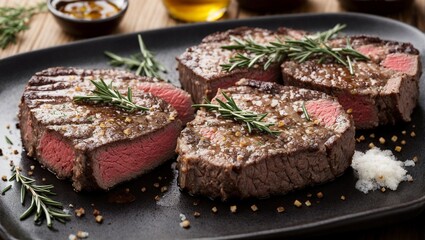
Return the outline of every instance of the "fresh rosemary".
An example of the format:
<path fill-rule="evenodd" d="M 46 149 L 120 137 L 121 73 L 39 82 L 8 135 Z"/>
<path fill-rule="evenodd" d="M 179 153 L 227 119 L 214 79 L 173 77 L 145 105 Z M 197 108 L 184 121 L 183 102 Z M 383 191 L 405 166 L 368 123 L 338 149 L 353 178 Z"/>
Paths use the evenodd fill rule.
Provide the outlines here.
<path fill-rule="evenodd" d="M 338 24 L 335 27 L 327 31 L 318 33 L 313 35 L 307 36 L 300 40 L 291 39 L 287 39 L 283 42 L 279 39 L 268 44 L 266 45 L 260 44 L 256 42 L 250 37 L 243 40 L 235 37 L 231 37 L 235 44 L 221 47 L 224 49 L 233 50 L 244 50 L 249 53 L 253 53 L 253 56 L 245 55 L 241 53 L 238 53 L 230 59 L 228 64 L 222 64 L 221 66 L 224 71 L 230 71 L 236 68 L 249 68 L 259 63 L 260 60 L 266 60 L 263 67 L 267 69 L 271 64 L 281 62 L 285 57 L 299 62 L 303 62 L 314 57 L 315 58 L 319 58 L 319 63 L 320 63 L 329 58 L 333 59 L 348 68 L 352 76 L 354 72 L 352 64 L 352 60 L 365 61 L 370 59 L 352 48 L 349 37 L 345 47 L 334 48 L 329 46 L 326 42 L 333 37 L 339 32 L 347 26 Z"/>
<path fill-rule="evenodd" d="M 93 95 L 85 96 L 74 96 L 73 99 L 75 101 L 95 102 L 96 103 L 108 103 L 129 112 L 142 111 L 146 111 L 150 109 L 143 106 L 138 105 L 133 102 L 133 97 L 132 91 L 129 86 L 127 92 L 127 97 L 125 97 L 116 89 L 112 87 L 112 81 L 108 86 L 102 78 L 100 81 L 95 81 L 91 80 L 92 84 L 95 85 L 95 90 L 92 91 Z"/>
<path fill-rule="evenodd" d="M 6 143 L 11 144 L 9 145 L 13 145 L 13 143 L 6 135 L 5 137 Z"/>
<path fill-rule="evenodd" d="M 305 104 L 305 102 L 303 102 L 302 105 L 303 115 L 304 113 L 305 118 L 307 121 L 311 121 L 311 119 L 307 111 Z"/>
<path fill-rule="evenodd" d="M 16 43 L 17 35 L 20 32 L 28 29 L 28 23 L 33 15 L 45 11 L 47 8 L 45 1 L 31 7 L 0 7 L 0 48 L 4 49 L 10 45 L 8 44 Z"/>
<path fill-rule="evenodd" d="M 6 195 L 4 194 L 12 188 L 12 185 L 8 185 L 8 186 L 4 188 L 1 192 L 1 195 Z"/>
<path fill-rule="evenodd" d="M 36 185 L 34 179 L 22 175 L 18 167 L 12 166 L 11 170 L 13 174 L 9 181 L 15 181 L 21 184 L 20 197 L 21 195 L 21 204 L 24 205 L 26 198 L 26 194 L 28 191 L 31 195 L 31 203 L 28 209 L 20 216 L 20 220 L 24 220 L 30 216 L 30 215 L 35 214 L 34 221 L 39 223 L 44 218 L 46 219 L 47 225 L 50 229 L 53 225 L 52 221 L 56 220 L 62 223 L 64 223 L 69 220 L 71 216 L 63 211 L 63 207 L 61 203 L 50 198 L 49 196 L 56 195 L 53 191 L 54 185 Z"/>
<path fill-rule="evenodd" d="M 138 40 L 140 49 L 140 53 L 135 54 L 128 57 L 122 57 L 118 55 L 108 51 L 103 52 L 112 60 L 108 63 L 113 66 L 125 66 L 129 69 L 132 70 L 136 69 L 136 74 L 143 76 L 161 78 L 161 72 L 166 73 L 166 69 L 161 63 L 157 61 L 152 53 L 146 47 L 141 36 L 142 35 L 138 35 Z"/>
<path fill-rule="evenodd" d="M 259 114 L 248 111 L 244 111 L 237 106 L 233 98 L 228 96 L 225 92 L 221 92 L 222 96 L 228 101 L 224 102 L 217 98 L 215 99 L 220 105 L 213 104 L 207 99 L 205 97 L 205 104 L 195 104 L 191 106 L 198 108 L 203 107 L 208 111 L 217 111 L 222 117 L 227 118 L 233 119 L 237 121 L 244 122 L 247 126 L 249 134 L 255 129 L 260 130 L 258 131 L 269 133 L 274 135 L 278 135 L 282 132 L 276 131 L 270 129 L 271 126 L 274 126 L 274 123 L 262 122 L 262 121 L 269 113 Z"/>

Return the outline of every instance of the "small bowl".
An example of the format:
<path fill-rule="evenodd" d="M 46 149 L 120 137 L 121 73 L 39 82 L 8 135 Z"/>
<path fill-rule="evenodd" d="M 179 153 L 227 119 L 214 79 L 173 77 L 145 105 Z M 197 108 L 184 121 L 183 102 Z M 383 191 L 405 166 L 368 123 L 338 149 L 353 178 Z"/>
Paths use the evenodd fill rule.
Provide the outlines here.
<path fill-rule="evenodd" d="M 109 0 L 113 3 L 121 10 L 119 12 L 109 17 L 98 19 L 91 20 L 85 19 L 80 19 L 74 18 L 63 13 L 56 8 L 56 4 L 61 0 L 47 0 L 48 9 L 53 15 L 56 21 L 65 32 L 71 35 L 82 37 L 91 37 L 108 34 L 114 30 L 118 26 L 126 12 L 128 8 L 129 2 L 128 0 Z"/>

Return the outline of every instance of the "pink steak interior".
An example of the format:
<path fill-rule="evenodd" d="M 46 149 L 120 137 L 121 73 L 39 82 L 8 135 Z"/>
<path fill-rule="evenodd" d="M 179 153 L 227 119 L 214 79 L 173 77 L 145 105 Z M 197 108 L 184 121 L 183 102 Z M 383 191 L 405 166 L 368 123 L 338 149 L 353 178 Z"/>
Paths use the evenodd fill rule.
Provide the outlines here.
<path fill-rule="evenodd" d="M 58 177 L 63 178 L 68 178 L 72 176 L 73 162 L 75 158 L 75 153 L 69 144 L 64 141 L 59 135 L 53 132 L 46 131 L 43 135 L 40 141 L 39 148 L 40 156 L 43 164 L 45 165 L 56 173 Z"/>
<path fill-rule="evenodd" d="M 392 69 L 396 71 L 405 73 L 409 75 L 413 76 L 416 74 L 418 66 L 417 56 L 399 53 L 394 53 L 396 54 L 389 54 L 381 63 L 382 66 Z"/>
<path fill-rule="evenodd" d="M 305 106 L 307 110 L 307 111 L 311 116 L 316 118 L 327 126 L 329 126 L 333 125 L 336 121 L 337 116 L 340 115 L 340 108 L 338 103 L 331 101 L 323 99 L 319 100 L 311 101 L 306 102 Z"/>
<path fill-rule="evenodd" d="M 192 102 L 191 97 L 187 93 L 180 89 L 174 87 L 168 84 L 154 83 L 143 83 L 138 86 L 139 89 L 145 92 L 149 92 L 156 96 L 160 97 L 174 107 L 177 111 L 181 120 L 185 124 L 190 121 L 194 119 L 194 110 L 192 107 Z"/>
<path fill-rule="evenodd" d="M 93 172 L 99 186 L 105 189 L 109 188 L 120 182 L 131 179 L 157 166 L 174 155 L 174 151 L 176 146 L 176 140 L 180 131 L 180 127 L 175 126 L 179 124 L 170 124 L 165 128 L 147 136 L 132 140 L 131 142 L 119 143 L 99 149 L 94 155 L 93 166 Z"/>
<path fill-rule="evenodd" d="M 377 125 L 379 121 L 377 111 L 375 105 L 366 97 L 359 95 L 354 95 L 346 93 L 347 94 L 342 94 L 338 96 L 338 100 L 345 110 L 351 109 L 354 122 L 355 122 L 356 127 L 362 128 L 365 127 Z"/>

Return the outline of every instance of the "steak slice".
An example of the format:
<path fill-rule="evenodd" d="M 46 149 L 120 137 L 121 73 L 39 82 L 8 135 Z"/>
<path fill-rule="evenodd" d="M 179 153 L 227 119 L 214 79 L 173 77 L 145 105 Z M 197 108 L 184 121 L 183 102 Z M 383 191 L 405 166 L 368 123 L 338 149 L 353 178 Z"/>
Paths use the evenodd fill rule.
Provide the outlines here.
<path fill-rule="evenodd" d="M 331 62 L 319 63 L 317 59 L 309 60 L 302 63 L 294 61 L 287 61 L 282 64 L 282 69 L 284 85 L 288 85 L 318 90 L 337 97 L 342 106 L 348 111 L 352 113 L 356 128 L 361 129 L 373 128 L 379 125 L 394 124 L 399 120 L 410 121 L 412 112 L 416 105 L 419 93 L 419 80 L 421 73 L 421 64 L 418 51 L 411 44 L 382 40 L 376 37 L 358 36 L 353 36 L 349 38 L 354 49 L 368 56 L 371 60 L 367 62 L 353 61 L 354 75 L 350 75 L 349 70 L 340 64 Z M 340 38 L 329 43 L 334 47 L 345 46 L 347 38 Z"/>
<path fill-rule="evenodd" d="M 115 87 L 121 90 L 126 91 L 128 87 L 151 93 L 156 96 L 161 98 L 173 106 L 177 111 L 179 115 L 178 118 L 185 124 L 194 118 L 194 110 L 192 106 L 193 103 L 189 94 L 183 90 L 171 84 L 159 79 L 139 76 L 129 72 L 117 70 L 93 70 L 74 68 L 57 67 L 48 69 L 38 73 L 30 80 L 33 85 L 38 85 L 39 80 L 44 84 L 52 84 L 58 81 L 62 82 L 64 81 L 70 83 L 70 84 L 77 83 L 83 78 L 94 79 L 101 77 L 109 79 L 114 79 L 117 83 Z M 48 78 L 55 78 L 59 80 L 55 80 Z M 63 74 L 63 79 L 59 79 Z M 65 77 L 69 75 L 69 79 Z"/>
<path fill-rule="evenodd" d="M 53 68 L 38 73 L 29 80 L 22 97 L 19 116 L 23 143 L 28 155 L 35 158 L 60 178 L 71 178 L 76 191 L 86 190 L 103 189 L 107 190 L 119 183 L 134 178 L 173 157 L 177 138 L 182 128 L 181 122 L 177 117 L 178 113 L 170 104 L 153 94 L 138 90 L 135 86 L 143 85 L 131 74 L 122 71 L 104 70 L 88 70 L 68 68 Z M 89 95 L 94 88 L 89 79 L 103 78 L 107 83 L 112 82 L 113 86 L 121 90 L 122 94 L 126 95 L 128 86 L 133 86 L 133 99 L 137 104 L 149 107 L 150 111 L 130 113 L 108 105 L 81 103 L 75 103 L 72 97 L 78 95 Z"/>
<path fill-rule="evenodd" d="M 259 65 L 252 68 L 237 68 L 229 72 L 224 71 L 220 65 L 228 63 L 230 58 L 241 52 L 234 50 L 225 50 L 220 47 L 233 44 L 231 37 L 236 37 L 242 39 L 251 37 L 259 43 L 265 43 L 275 41 L 277 36 L 283 41 L 285 37 L 298 38 L 303 35 L 301 31 L 286 28 L 282 28 L 275 32 L 264 29 L 258 28 L 241 27 L 223 32 L 218 32 L 205 37 L 199 45 L 188 48 L 183 54 L 177 57 L 178 65 L 179 79 L 184 90 L 188 91 L 192 96 L 194 103 L 201 103 L 206 96 L 209 100 L 214 96 L 219 88 L 223 89 L 234 85 L 240 78 L 253 78 L 261 81 L 272 82 L 280 81 L 281 77 L 281 73 L 279 67 L 280 63 L 273 64 L 266 71 Z"/>
<path fill-rule="evenodd" d="M 224 200 L 230 198 L 267 197 L 271 195 L 284 194 L 290 191 L 330 181 L 342 174 L 350 165 L 355 146 L 354 136 L 355 132 L 351 117 L 345 113 L 342 107 L 335 99 L 321 92 L 259 81 L 242 79 L 233 87 L 223 90 L 227 94 L 233 98 L 241 109 L 261 113 L 270 113 L 263 121 L 276 123 L 271 129 L 282 131 L 279 136 L 256 132 L 249 134 L 245 125 L 235 121 L 219 117 L 216 112 L 207 112 L 203 109 L 199 110 L 195 118 L 181 133 L 177 143 L 178 163 L 179 176 L 178 181 L 181 188 L 195 195 L 203 195 Z M 304 102 L 311 121 L 307 120 L 301 108 Z M 215 98 L 222 98 L 220 93 Z"/>

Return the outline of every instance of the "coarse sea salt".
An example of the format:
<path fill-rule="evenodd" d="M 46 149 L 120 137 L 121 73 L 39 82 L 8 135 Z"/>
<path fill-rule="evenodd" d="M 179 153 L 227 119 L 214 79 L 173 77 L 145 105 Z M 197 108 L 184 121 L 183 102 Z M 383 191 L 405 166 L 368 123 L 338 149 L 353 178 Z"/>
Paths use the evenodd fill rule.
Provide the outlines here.
<path fill-rule="evenodd" d="M 366 194 L 371 191 L 384 187 L 392 190 L 396 190 L 400 182 L 407 181 L 409 176 L 403 166 L 415 166 L 408 159 L 406 162 L 398 161 L 390 150 L 381 150 L 378 148 L 372 148 L 364 153 L 357 151 L 354 154 L 351 166 L 355 170 L 358 180 L 355 187 L 360 191 Z"/>

